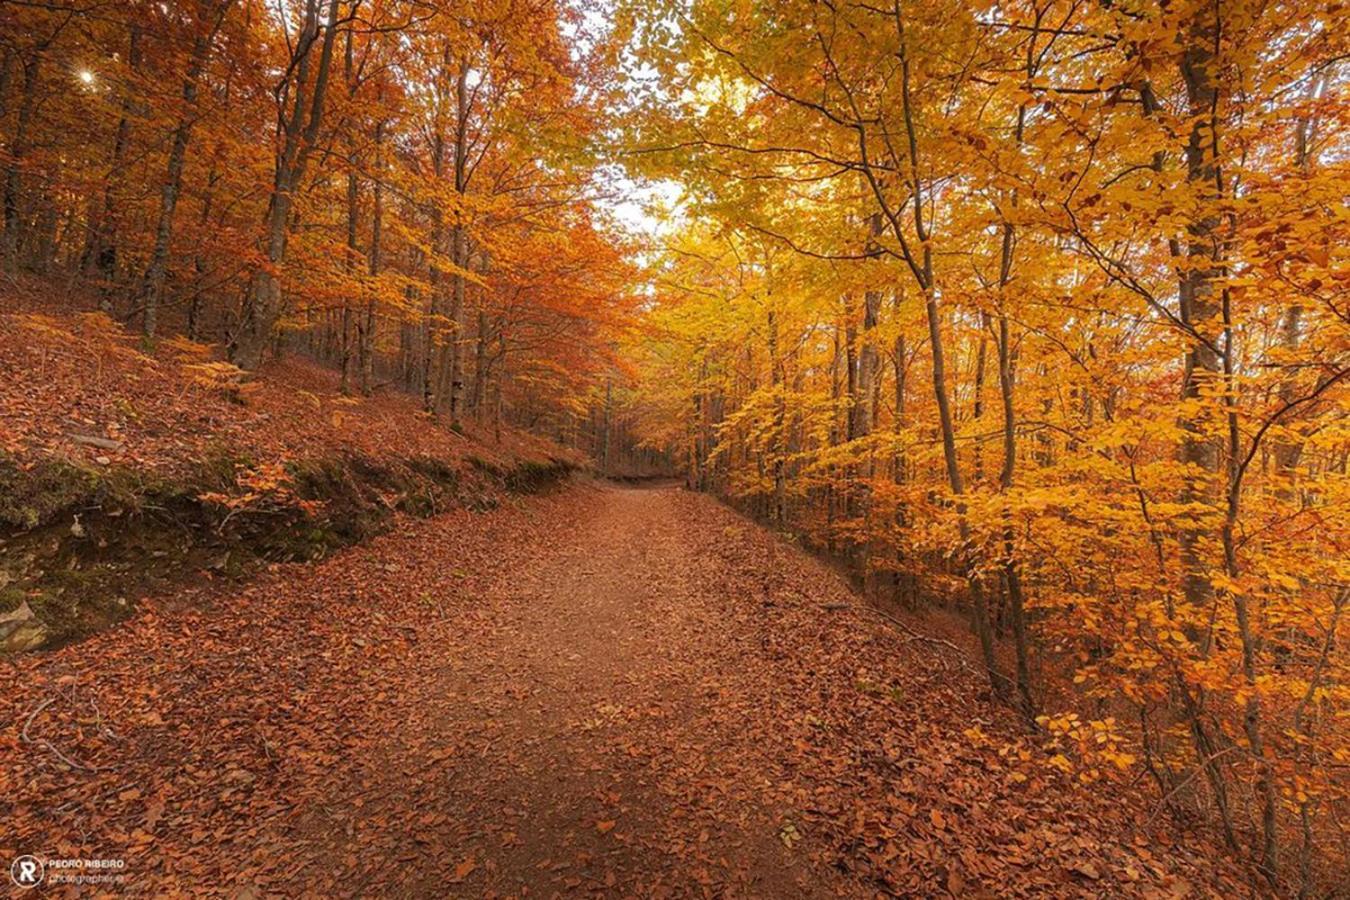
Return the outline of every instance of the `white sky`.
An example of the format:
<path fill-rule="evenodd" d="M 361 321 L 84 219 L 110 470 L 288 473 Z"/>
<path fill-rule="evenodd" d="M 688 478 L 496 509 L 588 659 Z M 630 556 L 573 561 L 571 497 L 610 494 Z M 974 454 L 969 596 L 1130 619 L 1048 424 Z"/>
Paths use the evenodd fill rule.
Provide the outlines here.
<path fill-rule="evenodd" d="M 622 196 L 603 199 L 599 204 L 609 210 L 618 224 L 634 236 L 649 239 L 660 239 L 671 232 L 673 224 L 666 216 L 672 212 L 678 213 L 681 206 L 682 187 L 674 181 L 636 182 L 626 175 L 619 175 L 614 181 L 614 186 Z"/>

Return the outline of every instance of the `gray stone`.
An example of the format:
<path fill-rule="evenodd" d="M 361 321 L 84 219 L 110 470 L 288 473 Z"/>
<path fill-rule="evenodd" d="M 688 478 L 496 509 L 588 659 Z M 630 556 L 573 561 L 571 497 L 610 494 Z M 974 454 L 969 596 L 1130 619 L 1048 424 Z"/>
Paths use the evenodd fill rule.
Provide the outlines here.
<path fill-rule="evenodd" d="M 0 653 L 17 653 L 43 646 L 49 635 L 46 626 L 34 615 L 26 600 L 18 608 L 8 613 L 0 614 Z"/>

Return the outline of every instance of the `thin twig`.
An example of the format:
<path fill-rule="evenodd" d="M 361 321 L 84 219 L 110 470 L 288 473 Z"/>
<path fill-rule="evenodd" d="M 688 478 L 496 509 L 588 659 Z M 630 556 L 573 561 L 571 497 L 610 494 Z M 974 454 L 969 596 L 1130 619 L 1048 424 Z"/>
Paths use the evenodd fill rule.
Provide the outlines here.
<path fill-rule="evenodd" d="M 819 607 L 827 611 L 838 610 L 866 611 L 874 614 L 890 623 L 907 635 L 906 643 L 913 641 L 929 643 L 948 648 L 957 654 L 957 661 L 961 667 L 970 672 L 971 668 L 965 658 L 967 652 L 957 645 L 944 639 L 920 633 L 901 620 L 875 607 L 858 604 L 844 603 L 825 604 Z"/>
<path fill-rule="evenodd" d="M 104 767 L 81 764 L 69 758 L 53 744 L 44 738 L 31 738 L 28 733 L 30 727 L 37 716 L 56 701 L 57 697 L 51 697 L 39 704 L 28 716 L 21 732 L 21 737 L 24 743 L 46 748 L 61 761 L 73 769 L 89 772 L 100 772 Z"/>
<path fill-rule="evenodd" d="M 1242 749 L 1239 745 L 1234 744 L 1211 755 L 1199 763 L 1192 772 L 1179 782 L 1175 787 L 1162 797 L 1157 805 L 1150 815 L 1148 820 L 1150 824 L 1167 805 L 1171 799 L 1191 782 L 1214 761 L 1223 756 L 1236 750 Z"/>

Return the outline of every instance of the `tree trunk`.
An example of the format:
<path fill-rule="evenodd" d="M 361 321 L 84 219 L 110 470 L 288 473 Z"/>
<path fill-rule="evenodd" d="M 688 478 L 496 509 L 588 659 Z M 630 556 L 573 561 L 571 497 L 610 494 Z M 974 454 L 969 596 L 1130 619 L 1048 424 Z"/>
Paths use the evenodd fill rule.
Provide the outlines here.
<path fill-rule="evenodd" d="M 6 271 L 13 272 L 17 269 L 20 225 L 20 205 L 22 197 L 22 185 L 32 121 L 41 74 L 41 56 L 36 51 L 32 58 L 25 61 L 23 67 L 23 91 L 13 136 L 9 142 L 10 158 L 6 171 L 3 202 L 4 210 L 3 259 Z"/>
<path fill-rule="evenodd" d="M 343 266 L 350 279 L 358 269 L 359 183 L 357 172 L 359 162 L 355 145 L 354 124 L 348 122 L 348 133 L 346 137 L 347 162 L 346 183 L 346 255 Z M 339 341 L 340 367 L 340 393 L 347 396 L 351 393 L 353 367 L 356 362 L 355 328 L 352 291 L 350 287 L 343 294 Z M 357 87 L 354 71 L 354 42 L 351 28 L 346 31 L 344 59 L 344 76 L 347 84 L 348 102 L 354 104 Z"/>
<path fill-rule="evenodd" d="M 368 273 L 371 278 L 370 292 L 378 291 L 377 281 L 381 271 L 382 261 L 383 213 L 383 144 L 385 123 L 382 119 L 376 124 L 374 136 L 374 175 L 372 181 L 372 218 L 370 243 L 368 251 Z M 358 325 L 359 333 L 358 351 L 361 376 L 361 393 L 369 396 L 373 388 L 374 348 L 376 321 L 376 302 L 373 292 L 366 300 L 363 319 Z"/>
<path fill-rule="evenodd" d="M 457 111 L 453 174 L 455 191 L 459 200 L 451 233 L 452 262 L 457 267 L 452 276 L 452 293 L 449 314 L 451 330 L 448 361 L 449 414 L 451 427 L 457 430 L 460 426 L 462 398 L 460 320 L 465 294 L 465 277 L 467 241 L 463 204 L 468 184 L 468 123 L 469 105 L 467 60 L 461 60 L 456 83 L 456 107 Z"/>
<path fill-rule="evenodd" d="M 326 24 L 320 22 L 320 0 L 307 0 L 305 18 L 296 45 L 297 62 L 293 82 L 294 100 L 291 113 L 280 116 L 283 141 L 275 162 L 274 179 L 264 229 L 266 264 L 258 268 L 254 274 L 239 327 L 230 343 L 230 358 L 243 369 L 256 369 L 261 362 L 281 313 L 281 287 L 278 274 L 285 261 L 293 198 L 301 184 L 322 125 L 325 99 L 331 68 L 339 0 L 331 0 Z M 314 46 L 322 37 L 318 68 L 311 85 L 309 76 Z"/>
<path fill-rule="evenodd" d="M 113 306 L 114 284 L 117 273 L 118 250 L 117 235 L 121 211 L 118 199 L 118 191 L 124 176 L 125 157 L 130 135 L 130 123 L 134 105 L 131 85 L 123 84 L 119 115 L 100 211 L 93 221 L 85 254 L 86 260 L 96 268 L 99 278 L 99 308 L 110 313 Z M 133 77 L 139 69 L 141 58 L 140 42 L 142 33 L 139 24 L 131 24 L 129 31 L 129 46 L 128 65 Z"/>
<path fill-rule="evenodd" d="M 605 396 L 602 419 L 602 434 L 600 452 L 601 473 L 606 475 L 610 473 L 611 451 L 612 405 L 613 401 L 612 388 L 612 377 L 606 377 Z"/>
<path fill-rule="evenodd" d="M 1219 163 L 1219 89 L 1217 79 L 1220 26 L 1218 7 L 1202 8 L 1187 25 L 1181 68 L 1192 125 L 1186 150 L 1187 182 L 1197 194 L 1202 212 L 1188 225 L 1187 268 L 1181 279 L 1182 321 L 1192 329 L 1192 343 L 1186 362 L 1184 397 L 1195 400 L 1221 387 L 1227 430 L 1228 484 L 1226 509 L 1220 530 L 1223 570 L 1231 582 L 1239 577 L 1236 536 L 1241 497 L 1241 438 L 1238 419 L 1230 296 L 1216 285 L 1225 265 L 1217 204 L 1226 192 Z M 1273 883 L 1278 877 L 1277 795 L 1270 763 L 1265 754 L 1256 657 L 1257 651 L 1249 600 L 1240 589 L 1230 592 L 1241 642 L 1241 665 L 1246 688 L 1243 728 L 1257 766 L 1257 790 L 1262 799 L 1262 843 L 1259 853 L 1261 870 Z M 1182 500 L 1212 504 L 1216 499 L 1221 441 L 1212 434 L 1212 417 L 1200 412 L 1183 419 L 1182 460 L 1197 471 Z M 1181 546 L 1185 599 L 1194 609 L 1204 612 L 1216 599 L 1201 539 L 1202 526 L 1182 531 Z M 1209 650 L 1206 636 L 1201 652 Z"/>
<path fill-rule="evenodd" d="M 786 517 L 786 479 L 785 466 L 786 444 L 786 412 L 784 374 L 779 354 L 778 320 L 771 309 L 768 313 L 768 347 L 773 395 L 774 418 L 773 423 L 773 444 L 771 450 L 771 463 L 773 474 L 773 499 L 770 519 L 776 524 L 784 526 Z"/>
<path fill-rule="evenodd" d="M 188 68 L 181 88 L 185 111 L 176 128 L 161 193 L 161 205 L 152 254 L 144 275 L 140 299 L 143 306 L 143 332 L 147 338 L 154 338 L 157 328 L 159 307 L 173 232 L 173 220 L 180 193 L 186 154 L 195 120 L 199 80 L 216 33 L 232 0 L 224 0 L 215 12 L 215 20 L 209 32 L 199 33 L 194 42 Z M 211 4 L 201 2 L 199 9 L 202 15 L 197 27 L 204 27 Z"/>
<path fill-rule="evenodd" d="M 486 401 L 486 369 L 487 347 L 490 337 L 488 329 L 486 311 L 480 308 L 477 315 L 477 328 L 473 390 L 470 404 L 476 419 L 481 421 Z"/>
<path fill-rule="evenodd" d="M 1204 211 L 1188 225 L 1187 266 L 1180 278 L 1181 321 L 1191 330 L 1191 342 L 1185 360 L 1183 398 L 1190 400 L 1214 393 L 1220 370 L 1217 320 L 1219 311 L 1214 283 L 1220 274 L 1215 256 L 1219 219 L 1216 213 Z M 1212 71 L 1218 23 L 1206 20 L 1207 12 L 1202 11 L 1190 26 L 1181 63 L 1189 111 L 1194 118 L 1185 152 L 1188 184 L 1203 195 L 1212 193 L 1216 172 L 1212 118 L 1218 99 Z M 1219 442 L 1210 432 L 1212 417 L 1201 411 L 1188 414 L 1181 423 L 1184 431 L 1180 457 L 1190 470 L 1181 502 L 1211 504 L 1217 500 L 1217 474 L 1219 470 Z M 1184 597 L 1192 609 L 1205 610 L 1213 603 L 1214 595 L 1202 547 L 1205 525 L 1185 527 L 1179 535 Z"/>

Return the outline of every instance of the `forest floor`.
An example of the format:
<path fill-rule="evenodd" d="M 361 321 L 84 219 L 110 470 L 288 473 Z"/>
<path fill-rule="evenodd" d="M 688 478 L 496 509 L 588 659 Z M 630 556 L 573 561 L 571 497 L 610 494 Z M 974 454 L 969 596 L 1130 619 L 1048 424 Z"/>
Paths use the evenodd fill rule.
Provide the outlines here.
<path fill-rule="evenodd" d="M 56 457 L 91 466 L 133 469 L 142 476 L 178 476 L 214 453 L 226 452 L 265 463 L 345 452 L 376 460 L 431 458 L 455 464 L 469 453 L 503 469 L 518 461 L 567 454 L 559 445 L 517 429 L 493 429 L 469 420 L 461 434 L 438 426 L 421 413 L 418 399 L 382 384 L 372 397 L 340 395 L 336 372 L 296 355 L 268 362 L 260 376 L 236 386 L 219 348 L 170 337 L 152 350 L 139 345 L 136 335 L 96 315 L 73 313 L 60 292 L 43 293 L 44 282 L 35 280 L 18 287 L 0 284 L 0 370 L 17 376 L 0 379 L 0 452 L 27 466 Z"/>
<path fill-rule="evenodd" d="M 0 653 L 76 640 L 131 615 L 140 596 L 204 577 L 242 578 L 267 561 L 312 559 L 390 528 L 395 510 L 424 516 L 453 507 L 482 508 L 585 466 L 585 454 L 507 425 L 497 427 L 477 409 L 458 430 L 422 411 L 419 402 L 386 379 L 367 396 L 343 396 L 336 373 L 295 351 L 249 377 L 221 360 L 221 348 L 170 338 L 150 347 L 104 316 L 79 311 L 39 281 L 0 289 L 0 371 L 15 374 L 0 381 Z"/>
<path fill-rule="evenodd" d="M 1084 787 L 1015 748 L 1034 747 L 1013 715 L 980 699 L 982 681 L 963 648 L 911 634 L 857 607 L 861 600 L 823 564 L 708 498 L 679 489 L 579 484 L 477 513 L 462 510 L 423 520 L 406 518 L 388 533 L 313 564 L 276 565 L 248 584 L 210 583 L 150 600 L 124 625 L 55 651 L 1 662 L 0 855 L 123 858 L 126 891 L 159 894 L 196 891 L 227 896 L 754 896 L 1240 896 L 1246 879 L 1206 843 L 1188 839 L 1128 788 Z"/>

